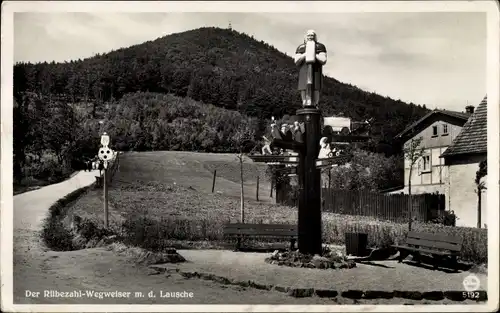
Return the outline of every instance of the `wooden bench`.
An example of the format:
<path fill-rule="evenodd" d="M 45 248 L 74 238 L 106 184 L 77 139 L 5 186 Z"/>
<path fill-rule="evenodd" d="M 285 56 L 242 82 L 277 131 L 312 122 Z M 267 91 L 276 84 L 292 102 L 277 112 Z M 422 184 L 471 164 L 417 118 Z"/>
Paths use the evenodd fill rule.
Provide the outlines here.
<path fill-rule="evenodd" d="M 462 246 L 462 238 L 460 237 L 436 233 L 438 234 L 425 233 L 410 231 L 407 236 L 405 245 L 392 245 L 392 247 L 397 248 L 400 254 L 399 257 L 399 262 L 402 262 L 404 258 L 410 254 L 414 256 L 416 262 L 420 264 L 420 253 L 432 255 L 434 262 L 434 269 L 439 268 L 439 262 L 448 257 L 452 261 L 452 265 L 457 272 L 457 257 L 460 253 Z"/>
<path fill-rule="evenodd" d="M 260 224 L 230 223 L 223 226 L 224 237 L 228 237 L 237 238 L 236 250 L 239 250 L 241 246 L 241 239 L 245 237 L 249 237 L 286 238 L 290 238 L 290 249 L 294 249 L 295 243 L 298 236 L 298 225 L 280 224 Z"/>

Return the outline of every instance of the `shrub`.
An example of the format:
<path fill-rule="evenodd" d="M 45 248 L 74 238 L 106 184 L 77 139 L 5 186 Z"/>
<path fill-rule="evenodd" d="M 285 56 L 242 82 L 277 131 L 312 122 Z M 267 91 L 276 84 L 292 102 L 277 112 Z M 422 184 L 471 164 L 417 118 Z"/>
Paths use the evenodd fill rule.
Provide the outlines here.
<path fill-rule="evenodd" d="M 54 159 L 50 158 L 48 159 L 44 159 L 40 162 L 30 164 L 25 170 L 30 173 L 33 178 L 40 180 L 46 180 L 50 183 L 63 180 L 68 174 L 71 170 L 67 168 L 64 164 L 61 164 Z"/>
<path fill-rule="evenodd" d="M 197 241 L 208 240 L 213 241 L 222 240 L 222 223 L 216 222 L 209 222 L 205 220 L 180 219 L 170 218 L 166 218 L 156 219 L 148 217 L 144 215 L 135 214 L 127 217 L 122 225 L 122 239 L 125 244 L 139 247 L 157 252 L 162 251 L 169 246 L 168 240 L 178 240 Z"/>
<path fill-rule="evenodd" d="M 74 248 L 72 244 L 73 235 L 70 230 L 65 227 L 63 223 L 63 220 L 66 215 L 67 209 L 69 204 L 75 201 L 83 194 L 87 191 L 88 187 L 83 187 L 72 192 L 60 199 L 49 208 L 49 213 L 43 224 L 41 236 L 46 245 L 50 248 L 57 251 L 68 251 Z"/>
<path fill-rule="evenodd" d="M 51 249 L 57 251 L 68 251 L 73 250 L 73 245 L 72 243 L 73 235 L 63 224 L 61 220 L 57 219 L 48 218 L 44 224 L 42 231 L 42 237 L 46 245 Z"/>
<path fill-rule="evenodd" d="M 80 229 L 79 231 L 80 235 L 86 239 L 88 241 L 95 239 L 99 240 L 106 236 L 110 235 L 112 233 L 111 232 L 102 227 L 99 227 L 96 223 L 89 219 L 83 219 L 83 220 L 80 225 Z"/>
<path fill-rule="evenodd" d="M 438 216 L 434 219 L 431 220 L 431 223 L 437 224 L 441 224 L 447 226 L 455 226 L 457 217 L 454 213 L 454 211 L 436 211 L 438 212 Z"/>
<path fill-rule="evenodd" d="M 400 224 L 383 222 L 377 223 L 370 222 L 344 223 L 337 220 L 324 222 L 323 237 L 325 242 L 336 244 L 344 244 L 344 232 L 363 232 L 368 234 L 368 246 L 381 248 L 404 242 L 408 229 L 407 224 Z M 488 256 L 487 230 L 474 228 L 445 226 L 446 225 L 427 223 L 429 224 L 417 223 L 413 225 L 413 231 L 418 231 L 432 233 L 443 233 L 448 235 L 459 236 L 463 239 L 462 249 L 460 257 L 463 261 L 468 261 L 476 263 L 482 263 L 487 262 Z"/>
<path fill-rule="evenodd" d="M 124 243 L 153 251 L 163 251 L 168 245 L 168 240 L 177 240 L 200 241 L 204 240 L 223 241 L 223 234 L 222 229 L 223 221 L 191 219 L 164 218 L 158 219 L 136 214 L 128 217 L 122 225 L 124 233 Z M 334 220 L 327 220 L 323 222 L 323 237 L 324 243 L 344 245 L 346 232 L 363 232 L 368 234 L 368 247 L 386 248 L 391 245 L 404 242 L 407 232 L 407 225 L 374 221 L 346 222 L 339 219 Z M 416 223 L 413 230 L 434 233 L 444 233 L 450 235 L 457 235 L 463 237 L 463 246 L 461 254 L 461 260 L 479 263 L 487 262 L 487 231 L 472 228 L 444 226 L 437 224 L 422 224 Z M 283 221 L 271 221 L 269 222 L 283 223 Z"/>

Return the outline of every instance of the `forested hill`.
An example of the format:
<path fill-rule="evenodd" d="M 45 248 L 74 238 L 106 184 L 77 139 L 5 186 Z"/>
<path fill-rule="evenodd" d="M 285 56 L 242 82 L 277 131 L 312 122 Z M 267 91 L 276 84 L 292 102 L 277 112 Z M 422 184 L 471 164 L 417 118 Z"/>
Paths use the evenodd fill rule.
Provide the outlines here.
<path fill-rule="evenodd" d="M 291 57 L 279 51 L 272 46 L 247 35 L 230 29 L 210 28 L 201 28 L 168 36 L 86 59 L 62 63 L 16 64 L 14 70 L 14 90 L 16 94 L 26 91 L 65 98 L 70 102 L 86 101 L 100 103 L 117 100 L 127 93 L 142 91 L 169 93 L 207 103 L 261 119 L 268 119 L 273 115 L 278 117 L 287 114 L 293 114 L 300 105 L 300 97 L 296 89 L 298 72 Z M 342 83 L 332 78 L 326 77 L 320 105 L 325 115 L 342 113 L 354 119 L 365 119 L 373 117 L 375 121 L 372 131 L 375 138 L 375 150 L 392 153 L 393 137 L 410 123 L 424 115 L 428 111 L 424 107 L 395 100 L 361 90 L 354 86 Z"/>

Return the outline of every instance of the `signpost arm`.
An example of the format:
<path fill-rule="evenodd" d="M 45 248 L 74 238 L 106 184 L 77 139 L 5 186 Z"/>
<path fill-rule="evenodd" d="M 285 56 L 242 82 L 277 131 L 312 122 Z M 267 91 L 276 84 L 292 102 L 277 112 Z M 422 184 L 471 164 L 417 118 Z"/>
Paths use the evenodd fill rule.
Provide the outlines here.
<path fill-rule="evenodd" d="M 298 152 L 303 151 L 305 146 L 303 145 L 305 144 L 295 141 L 287 141 L 279 139 L 273 139 L 270 145 L 272 149 L 272 147 L 276 147 L 287 150 L 292 150 Z"/>

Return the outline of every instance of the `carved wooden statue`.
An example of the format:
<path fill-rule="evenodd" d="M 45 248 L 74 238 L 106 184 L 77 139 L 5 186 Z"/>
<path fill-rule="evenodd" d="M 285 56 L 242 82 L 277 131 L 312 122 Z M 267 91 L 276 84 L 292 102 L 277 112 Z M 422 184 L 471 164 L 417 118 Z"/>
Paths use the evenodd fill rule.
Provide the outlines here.
<path fill-rule="evenodd" d="M 320 141 L 320 151 L 318 157 L 318 159 L 328 158 L 331 151 L 331 149 L 329 143 L 327 143 L 327 137 L 322 137 Z"/>
<path fill-rule="evenodd" d="M 262 148 L 262 155 L 267 155 L 265 154 L 272 155 L 272 151 L 270 147 L 271 141 L 264 136 L 261 137 L 264 139 L 264 146 Z"/>
<path fill-rule="evenodd" d="M 320 90 L 322 89 L 322 66 L 326 64 L 327 60 L 326 47 L 317 41 L 317 36 L 314 30 L 309 30 L 305 37 L 304 43 L 297 47 L 295 57 L 295 63 L 299 68 L 299 76 L 298 89 L 301 93 L 301 95 L 303 106 L 318 106 Z"/>

